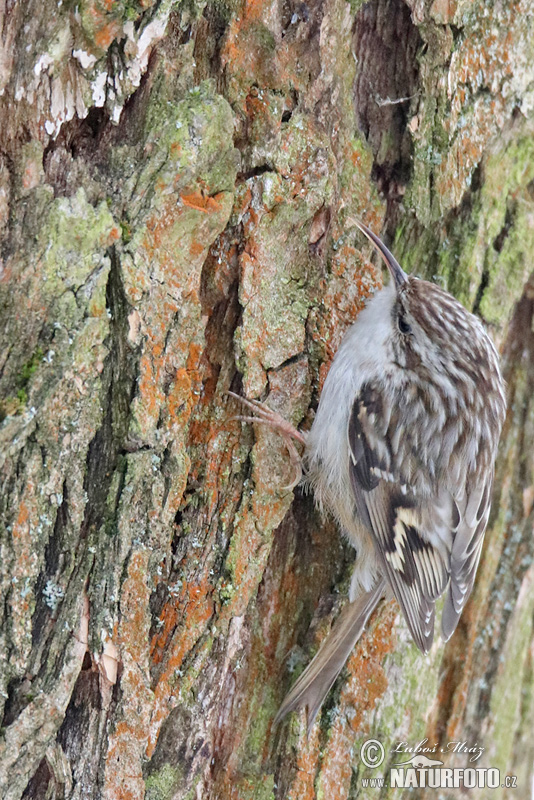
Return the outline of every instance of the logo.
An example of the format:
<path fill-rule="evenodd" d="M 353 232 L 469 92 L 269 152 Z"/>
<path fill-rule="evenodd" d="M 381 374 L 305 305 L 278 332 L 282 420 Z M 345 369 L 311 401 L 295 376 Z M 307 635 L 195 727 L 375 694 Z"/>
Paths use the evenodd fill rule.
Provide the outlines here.
<path fill-rule="evenodd" d="M 373 777 L 362 777 L 362 788 L 427 788 L 453 789 L 488 788 L 517 788 L 517 777 L 509 775 L 502 776 L 497 768 L 475 767 L 471 765 L 483 755 L 484 748 L 477 743 L 470 745 L 466 742 L 450 742 L 440 747 L 438 744 L 430 745 L 427 738 L 412 746 L 402 741 L 390 749 L 391 758 L 400 753 L 412 756 L 407 759 L 391 765 L 387 776 L 379 777 L 375 773 Z M 386 751 L 382 743 L 376 739 L 370 739 L 361 744 L 360 757 L 363 765 L 369 769 L 375 770 L 383 764 L 386 758 Z M 445 766 L 445 761 L 427 754 L 445 756 L 451 753 L 464 754 L 469 764 L 464 768 L 452 768 Z"/>
<path fill-rule="evenodd" d="M 414 756 L 407 761 L 398 763 L 396 766 L 401 766 L 409 764 L 415 768 L 426 768 L 430 767 L 441 766 L 444 762 L 439 760 L 435 760 L 431 759 L 426 756 L 421 754 Z"/>

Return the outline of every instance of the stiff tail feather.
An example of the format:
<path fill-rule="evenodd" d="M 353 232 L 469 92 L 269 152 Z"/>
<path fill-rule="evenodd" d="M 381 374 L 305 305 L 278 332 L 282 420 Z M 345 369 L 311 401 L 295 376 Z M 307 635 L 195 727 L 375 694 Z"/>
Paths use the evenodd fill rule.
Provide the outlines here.
<path fill-rule="evenodd" d="M 374 588 L 346 605 L 336 621 L 332 630 L 325 640 L 314 658 L 296 682 L 284 700 L 274 720 L 275 725 L 293 710 L 306 706 L 308 711 L 308 735 L 312 727 L 319 710 L 328 692 L 332 686 L 361 635 L 370 616 L 378 603 L 385 594 L 385 580 L 380 580 Z"/>

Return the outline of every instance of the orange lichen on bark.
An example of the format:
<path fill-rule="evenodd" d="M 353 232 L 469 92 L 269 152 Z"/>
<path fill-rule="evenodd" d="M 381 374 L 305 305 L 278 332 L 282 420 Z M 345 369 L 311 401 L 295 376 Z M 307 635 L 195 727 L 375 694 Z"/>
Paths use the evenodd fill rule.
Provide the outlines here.
<path fill-rule="evenodd" d="M 342 705 L 350 705 L 356 713 L 351 718 L 350 725 L 353 731 L 361 731 L 365 724 L 365 717 L 374 707 L 377 701 L 383 694 L 387 687 L 387 681 L 383 666 L 385 656 L 394 650 L 396 641 L 394 626 L 395 621 L 398 617 L 399 611 L 397 602 L 393 600 L 387 603 L 385 607 L 374 613 L 375 619 L 379 614 L 379 619 L 373 629 L 373 616 L 369 627 L 364 636 L 354 650 L 347 663 L 347 667 L 350 677 L 342 691 L 341 700 Z"/>
<path fill-rule="evenodd" d="M 147 579 L 149 553 L 146 549 L 133 552 L 128 564 L 127 575 L 121 589 L 121 618 L 118 630 L 118 649 L 122 669 L 120 678 L 123 697 L 120 717 L 110 735 L 105 765 L 104 795 L 111 800 L 143 800 L 145 789 L 142 770 L 143 756 L 148 736 L 148 729 L 153 698 L 151 689 L 146 646 L 150 622 L 149 606 L 150 590 Z"/>
<path fill-rule="evenodd" d="M 354 650 L 347 663 L 349 678 L 342 688 L 338 709 L 338 713 L 329 728 L 329 736 L 322 749 L 319 780 L 321 795 L 325 797 L 347 797 L 350 789 L 354 759 L 353 751 L 355 738 L 370 729 L 371 715 L 377 703 L 387 690 L 388 683 L 383 666 L 384 657 L 394 649 L 395 641 L 391 628 L 398 612 L 397 605 L 393 602 L 380 613 L 380 623 L 366 632 Z"/>
<path fill-rule="evenodd" d="M 167 408 L 169 412 L 171 424 L 178 422 L 185 423 L 190 416 L 192 404 L 192 396 L 191 398 L 192 385 L 191 376 L 185 368 L 180 368 L 176 372 L 167 396 Z"/>
<path fill-rule="evenodd" d="M 34 595 L 30 592 L 24 590 L 28 582 L 34 579 L 37 574 L 39 559 L 32 533 L 32 527 L 38 519 L 40 513 L 39 494 L 34 482 L 30 480 L 25 487 L 19 504 L 18 511 L 11 533 L 12 548 L 14 559 L 10 566 L 10 578 L 12 589 L 9 596 L 9 603 L 11 607 L 11 624 L 13 632 L 13 637 L 20 651 L 12 658 L 15 669 L 19 657 L 31 648 L 31 621 L 34 604 Z"/>
<path fill-rule="evenodd" d="M 223 193 L 213 196 L 206 195 L 202 190 L 198 190 L 188 193 L 182 192 L 180 195 L 181 200 L 184 205 L 207 214 L 221 211 L 221 200 L 223 196 Z M 206 245 L 204 241 L 202 249 L 204 250 Z"/>
<path fill-rule="evenodd" d="M 302 743 L 297 752 L 296 770 L 294 779 L 290 790 L 287 796 L 288 800 L 315 800 L 316 796 L 315 786 L 315 782 L 320 754 L 318 731 L 317 725 L 312 731 L 310 736 L 307 741 Z M 340 795 L 331 795 L 331 797 L 340 797 Z"/>
<path fill-rule="evenodd" d="M 30 513 L 26 503 L 23 499 L 20 504 L 18 513 L 15 525 L 14 524 L 12 535 L 15 540 L 21 537 L 22 529 L 27 530 L 30 517 Z"/>
<path fill-rule="evenodd" d="M 159 414 L 159 410 L 163 402 L 164 398 L 163 392 L 160 386 L 159 376 L 160 372 L 159 365 L 148 349 L 142 356 L 139 363 L 139 371 L 138 388 L 140 401 L 143 407 L 143 415 L 156 420 Z"/>
<path fill-rule="evenodd" d="M 184 584 L 176 605 L 166 604 L 160 616 L 164 625 L 164 630 L 153 638 L 151 645 L 152 661 L 164 664 L 154 689 L 154 703 L 150 723 L 149 739 L 145 753 L 149 759 L 157 743 L 161 725 L 178 701 L 179 671 L 184 657 L 191 649 L 213 614 L 214 606 L 211 596 L 213 588 L 208 576 L 202 574 L 197 582 L 188 582 Z"/>
<path fill-rule="evenodd" d="M 144 313 L 144 327 L 148 337 L 145 351 L 140 360 L 139 395 L 138 399 L 139 415 L 147 432 L 155 429 L 161 408 L 165 403 L 163 384 L 167 374 L 165 370 L 168 365 L 172 371 L 173 365 L 163 355 L 165 341 L 174 316 L 178 310 L 183 293 L 197 288 L 191 281 L 198 278 L 194 269 L 186 271 L 183 259 L 174 257 L 176 242 L 176 228 L 182 215 L 191 212 L 177 207 L 175 199 L 171 198 L 165 202 L 163 210 L 149 221 L 142 243 L 149 264 L 156 263 L 166 285 L 154 285 L 155 300 Z M 187 339 L 188 331 L 184 330 L 184 339 L 179 350 L 175 345 L 172 358 L 176 367 L 180 368 L 180 349 L 185 353 L 189 345 Z M 183 383 L 184 373 L 180 373 L 177 391 L 180 396 L 180 403 L 186 402 L 183 392 Z M 200 259 L 207 246 L 204 242 L 191 256 L 196 261 Z M 170 404 L 172 411 L 176 412 L 177 408 L 171 396 Z"/>
<path fill-rule="evenodd" d="M 122 27 L 121 23 L 116 19 L 108 20 L 107 13 L 103 13 L 98 9 L 94 7 L 87 12 L 92 16 L 94 44 L 102 50 L 106 51 L 114 40 L 121 33 Z"/>
<path fill-rule="evenodd" d="M 142 761 L 138 758 L 132 758 L 132 752 L 136 751 L 136 733 L 132 728 L 132 718 L 136 715 L 129 715 L 127 719 L 118 723 L 113 734 L 110 738 L 110 744 L 106 759 L 104 791 L 106 797 L 110 800 L 142 800 L 145 795 L 145 789 L 142 770 Z M 143 730 L 136 731 L 144 738 L 145 734 Z"/>
<path fill-rule="evenodd" d="M 115 22 L 109 22 L 95 32 L 94 41 L 97 46 L 103 50 L 107 50 L 111 44 L 120 32 L 120 25 Z"/>
<path fill-rule="evenodd" d="M 28 572 L 28 561 L 34 560 L 31 553 L 31 528 L 30 521 L 36 518 L 36 504 L 32 484 L 28 484 L 24 496 L 20 503 L 17 517 L 12 530 L 12 539 L 17 558 L 14 566 L 12 578 L 14 585 Z M 25 616 L 30 610 L 30 601 L 33 596 L 29 593 L 14 592 L 13 603 L 17 610 L 16 617 Z"/>

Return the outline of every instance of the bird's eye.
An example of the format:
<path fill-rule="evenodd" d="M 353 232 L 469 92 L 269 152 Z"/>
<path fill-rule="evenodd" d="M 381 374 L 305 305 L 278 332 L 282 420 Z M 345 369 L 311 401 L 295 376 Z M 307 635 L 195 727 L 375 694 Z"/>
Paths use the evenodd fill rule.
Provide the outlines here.
<path fill-rule="evenodd" d="M 408 334 L 412 333 L 412 329 L 410 325 L 409 325 L 401 314 L 399 314 L 397 321 L 399 331 L 404 335 L 408 335 Z"/>

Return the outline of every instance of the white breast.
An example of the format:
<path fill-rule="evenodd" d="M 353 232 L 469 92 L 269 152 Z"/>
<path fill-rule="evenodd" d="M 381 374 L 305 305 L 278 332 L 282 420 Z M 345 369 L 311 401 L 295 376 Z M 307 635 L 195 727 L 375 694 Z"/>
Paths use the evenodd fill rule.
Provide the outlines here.
<path fill-rule="evenodd" d="M 363 384 L 384 372 L 391 356 L 388 350 L 388 341 L 391 337 L 392 309 L 395 299 L 394 285 L 389 285 L 375 295 L 346 334 L 334 359 L 324 385 L 315 419 L 307 441 L 306 459 L 309 482 L 313 488 L 318 505 L 327 507 L 335 516 L 359 552 L 359 559 L 364 558 L 369 538 L 358 521 L 354 504 L 349 474 L 348 426 L 350 412 L 353 403 Z M 368 557 L 375 557 L 371 547 Z"/>

